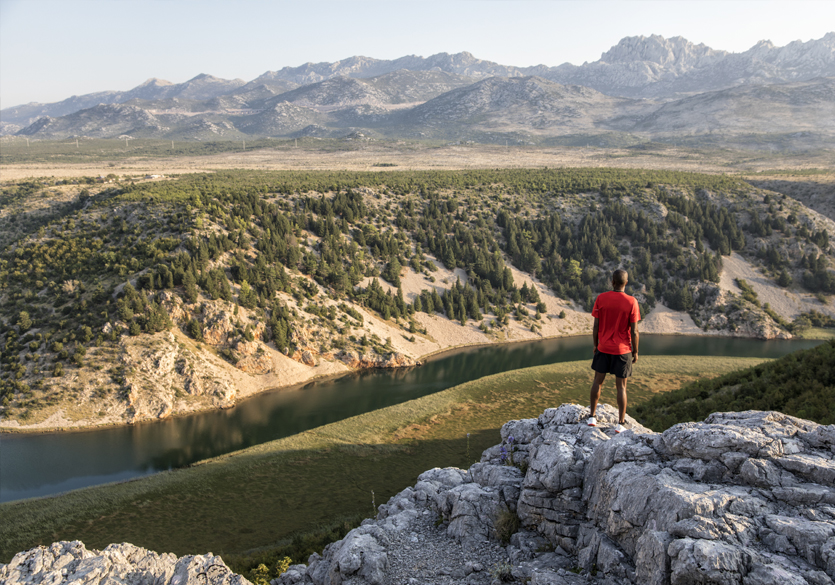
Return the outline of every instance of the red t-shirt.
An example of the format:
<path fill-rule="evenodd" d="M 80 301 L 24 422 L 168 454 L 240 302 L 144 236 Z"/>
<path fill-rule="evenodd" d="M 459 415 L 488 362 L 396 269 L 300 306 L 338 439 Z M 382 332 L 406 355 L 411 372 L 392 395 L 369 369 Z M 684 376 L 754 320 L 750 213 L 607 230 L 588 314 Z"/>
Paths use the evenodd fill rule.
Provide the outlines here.
<path fill-rule="evenodd" d="M 598 335 L 598 351 L 614 355 L 622 355 L 632 352 L 630 323 L 637 323 L 641 319 L 638 304 L 635 298 L 622 292 L 616 291 L 610 291 L 599 295 L 596 300 L 591 315 L 599 320 Z"/>

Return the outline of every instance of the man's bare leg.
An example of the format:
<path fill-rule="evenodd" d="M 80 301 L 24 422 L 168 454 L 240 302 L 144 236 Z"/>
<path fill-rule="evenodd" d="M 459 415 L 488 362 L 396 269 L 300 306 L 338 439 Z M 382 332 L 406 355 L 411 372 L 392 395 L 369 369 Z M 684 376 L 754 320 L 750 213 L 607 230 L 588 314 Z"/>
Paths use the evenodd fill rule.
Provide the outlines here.
<path fill-rule="evenodd" d="M 616 377 L 617 401 L 619 413 L 619 424 L 624 424 L 627 404 L 627 378 L 622 378 Z"/>
<path fill-rule="evenodd" d="M 606 373 L 595 372 L 595 375 L 593 383 L 591 387 L 590 396 L 590 416 L 595 417 L 596 410 L 601 394 L 601 388 L 606 376 Z"/>

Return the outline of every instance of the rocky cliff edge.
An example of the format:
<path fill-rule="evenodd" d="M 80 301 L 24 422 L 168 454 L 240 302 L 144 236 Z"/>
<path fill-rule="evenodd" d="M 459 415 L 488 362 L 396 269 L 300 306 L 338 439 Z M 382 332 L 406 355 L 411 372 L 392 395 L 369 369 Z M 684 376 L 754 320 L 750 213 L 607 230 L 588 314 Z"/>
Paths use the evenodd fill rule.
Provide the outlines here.
<path fill-rule="evenodd" d="M 469 470 L 433 468 L 379 509 L 379 514 L 301 565 L 293 565 L 272 585 L 334 585 L 527 582 L 535 585 L 622 584 L 697 584 L 792 585 L 833 583 L 835 567 L 835 428 L 773 412 L 715 413 L 701 423 L 683 423 L 657 434 L 629 419 L 631 430 L 615 435 L 616 410 L 605 405 L 598 409 L 599 427 L 585 425 L 588 409 L 566 403 L 533 419 L 510 421 L 501 430 L 502 443 L 487 450 Z M 69 583 L 75 573 L 55 574 L 55 548 L 84 545 L 62 543 L 18 554 L 9 565 L 0 567 L 0 583 Z M 186 585 L 170 568 L 158 575 L 138 566 L 131 583 Z M 84 583 L 103 583 L 110 575 L 102 568 L 97 579 L 85 578 Z M 189 564 L 199 557 L 172 558 L 169 563 Z M 230 584 L 239 576 L 225 575 Z"/>
<path fill-rule="evenodd" d="M 110 545 L 102 551 L 88 551 L 81 541 L 63 541 L 47 546 L 42 546 L 16 555 L 9 565 L 0 565 L 0 583 L 11 585 L 15 583 L 38 583 L 56 585 L 63 583 L 125 585 L 183 585 L 199 583 L 203 585 L 251 585 L 246 579 L 232 572 L 219 557 L 212 555 L 189 555 L 179 558 L 170 553 L 160 554 L 127 543 Z"/>

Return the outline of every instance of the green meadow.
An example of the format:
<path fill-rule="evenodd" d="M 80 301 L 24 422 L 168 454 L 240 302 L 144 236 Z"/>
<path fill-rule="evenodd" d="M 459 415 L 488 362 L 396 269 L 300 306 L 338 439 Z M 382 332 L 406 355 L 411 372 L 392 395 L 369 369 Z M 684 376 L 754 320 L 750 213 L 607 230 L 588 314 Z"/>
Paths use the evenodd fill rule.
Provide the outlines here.
<path fill-rule="evenodd" d="M 247 560 L 303 541 L 302 537 L 316 530 L 338 539 L 358 519 L 373 514 L 373 508 L 414 482 L 421 472 L 432 467 L 467 466 L 478 460 L 483 450 L 499 442 L 500 425 L 511 419 L 535 417 L 545 409 L 564 403 L 586 404 L 592 375 L 587 361 L 546 365 L 493 375 L 425 397 L 355 417 L 177 470 L 131 481 L 78 490 L 61 496 L 0 504 L 0 562 L 8 562 L 16 552 L 60 540 L 81 540 L 90 548 L 102 548 L 111 542 L 128 542 L 160 552 L 172 552 L 178 555 L 211 552 L 232 560 L 233 567 L 241 571 L 252 564 Z M 715 376 L 762 363 L 763 359 L 751 358 L 643 356 L 629 385 L 629 407 L 695 380 Z M 602 402 L 615 404 L 613 379 L 603 389 Z M 305 561 L 309 548 L 297 546 L 294 561 Z"/>
<path fill-rule="evenodd" d="M 802 331 L 795 335 L 803 339 L 817 339 L 826 340 L 835 339 L 835 328 L 829 327 L 812 327 Z"/>

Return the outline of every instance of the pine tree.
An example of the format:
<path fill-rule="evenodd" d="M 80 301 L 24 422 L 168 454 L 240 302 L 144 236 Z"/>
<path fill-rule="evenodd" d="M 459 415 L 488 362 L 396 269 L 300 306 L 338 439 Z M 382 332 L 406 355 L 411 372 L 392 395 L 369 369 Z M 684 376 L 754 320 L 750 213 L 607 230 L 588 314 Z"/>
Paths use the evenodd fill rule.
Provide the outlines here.
<path fill-rule="evenodd" d="M 19 314 L 17 324 L 21 333 L 26 331 L 32 327 L 33 323 L 32 319 L 27 311 L 21 311 Z"/>
<path fill-rule="evenodd" d="M 195 319 L 190 319 L 186 326 L 186 333 L 196 340 L 201 341 L 203 340 L 202 329 L 200 322 Z"/>
<path fill-rule="evenodd" d="M 183 278 L 184 292 L 185 299 L 190 303 L 195 303 L 198 299 L 199 295 L 194 274 L 191 270 L 187 270 L 185 273 Z"/>
<path fill-rule="evenodd" d="M 400 272 L 402 267 L 398 259 L 395 256 L 386 266 L 382 274 L 385 279 L 396 287 L 400 287 Z"/>
<path fill-rule="evenodd" d="M 257 295 L 252 289 L 248 282 L 245 279 L 241 284 L 238 300 L 239 305 L 248 309 L 253 309 L 257 304 Z"/>

